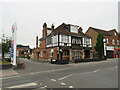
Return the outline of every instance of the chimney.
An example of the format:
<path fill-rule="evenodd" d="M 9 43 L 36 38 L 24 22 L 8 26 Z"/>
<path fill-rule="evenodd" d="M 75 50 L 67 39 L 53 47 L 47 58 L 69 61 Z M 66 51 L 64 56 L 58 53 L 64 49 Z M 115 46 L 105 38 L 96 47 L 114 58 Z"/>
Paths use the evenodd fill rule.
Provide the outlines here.
<path fill-rule="evenodd" d="M 53 32 L 54 30 L 54 24 L 52 24 L 51 29 Z"/>
<path fill-rule="evenodd" d="M 79 33 L 81 33 L 83 29 L 81 28 L 83 27 L 79 27 L 78 32 Z"/>
<path fill-rule="evenodd" d="M 43 29 L 42 33 L 44 34 L 42 34 L 43 38 L 47 36 L 47 24 L 45 22 L 43 25 Z"/>
<path fill-rule="evenodd" d="M 36 36 L 36 48 L 38 48 L 38 36 Z"/>

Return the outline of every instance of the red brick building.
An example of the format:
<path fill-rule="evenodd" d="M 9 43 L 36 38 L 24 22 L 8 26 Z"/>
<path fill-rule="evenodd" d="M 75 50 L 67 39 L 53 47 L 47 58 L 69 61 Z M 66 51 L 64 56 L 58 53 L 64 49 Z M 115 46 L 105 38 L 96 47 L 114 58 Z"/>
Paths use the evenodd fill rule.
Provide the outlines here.
<path fill-rule="evenodd" d="M 92 57 L 91 42 L 91 37 L 87 35 L 86 35 L 82 32 L 82 28 L 76 25 L 66 24 L 64 23 L 59 26 L 55 28 L 53 24 L 51 27 L 52 28 L 48 28 L 46 23 L 44 23 L 43 26 L 42 34 L 42 38 L 38 39 L 38 35 L 36 38 L 36 47 L 33 51 L 34 55 L 34 59 L 49 60 L 53 59 L 58 60 L 56 59 L 63 60 L 70 60 L 86 58 L 90 58 Z M 40 42 L 39 47 L 38 45 L 38 41 Z"/>
<path fill-rule="evenodd" d="M 117 31 L 115 29 L 107 31 L 108 30 L 102 30 L 97 28 L 89 27 L 89 28 L 86 33 L 87 35 L 92 37 L 92 47 L 95 47 L 96 46 L 97 38 L 98 34 L 101 33 L 104 35 L 104 39 L 106 40 L 106 50 L 107 58 L 116 58 L 120 57 L 120 51 L 119 46 L 120 48 L 120 38 Z"/>
<path fill-rule="evenodd" d="M 17 45 L 17 56 L 21 57 L 22 56 L 24 55 L 26 57 L 28 55 L 30 55 L 30 47 L 29 46 Z"/>

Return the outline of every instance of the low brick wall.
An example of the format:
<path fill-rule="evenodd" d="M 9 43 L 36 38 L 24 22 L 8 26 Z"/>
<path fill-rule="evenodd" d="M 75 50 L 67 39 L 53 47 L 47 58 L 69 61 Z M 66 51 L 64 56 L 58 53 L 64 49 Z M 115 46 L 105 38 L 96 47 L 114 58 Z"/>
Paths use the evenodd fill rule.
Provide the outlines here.
<path fill-rule="evenodd" d="M 12 64 L 2 64 L 4 65 L 0 65 L 0 70 L 7 69 L 8 69 L 12 68 Z"/>
<path fill-rule="evenodd" d="M 51 60 L 51 64 L 69 64 L 69 60 Z"/>
<path fill-rule="evenodd" d="M 94 59 L 82 59 L 74 60 L 74 63 L 85 62 L 89 62 L 98 61 L 107 60 L 102 58 L 101 58 L 98 58 Z"/>

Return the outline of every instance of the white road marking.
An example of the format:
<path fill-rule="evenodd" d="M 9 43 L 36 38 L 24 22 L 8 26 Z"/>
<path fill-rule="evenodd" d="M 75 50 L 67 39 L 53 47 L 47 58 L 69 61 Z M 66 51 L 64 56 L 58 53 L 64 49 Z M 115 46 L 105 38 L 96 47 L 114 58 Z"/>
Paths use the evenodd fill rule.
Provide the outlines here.
<path fill-rule="evenodd" d="M 67 85 L 65 83 L 61 83 L 63 85 Z"/>
<path fill-rule="evenodd" d="M 47 88 L 47 86 L 43 86 L 45 87 L 39 87 L 42 88 Z"/>
<path fill-rule="evenodd" d="M 77 74 L 86 74 L 95 73 L 93 72 L 95 71 L 91 72 L 79 73 Z"/>
<path fill-rule="evenodd" d="M 30 73 L 30 75 L 34 75 L 36 73 Z"/>
<path fill-rule="evenodd" d="M 51 79 L 51 81 L 57 81 L 55 79 Z"/>
<path fill-rule="evenodd" d="M 116 68 L 118 68 L 118 66 L 113 67 Z"/>
<path fill-rule="evenodd" d="M 65 76 L 57 80 L 59 80 L 59 81 L 69 77 L 73 75 L 71 74 L 66 76 Z"/>
<path fill-rule="evenodd" d="M 99 69 L 97 70 L 93 71 L 96 72 L 100 71 L 100 69 Z"/>
<path fill-rule="evenodd" d="M 21 76 L 14 76 L 10 77 L 0 78 L 1 79 L 7 79 L 19 77 Z"/>
<path fill-rule="evenodd" d="M 57 80 L 59 80 L 59 81 L 72 76 L 72 75 L 83 74 L 87 74 L 94 73 L 100 71 L 100 69 L 90 72 L 81 73 L 71 74 L 63 77 Z"/>
<path fill-rule="evenodd" d="M 21 88 L 30 86 L 34 86 L 38 84 L 36 83 L 27 83 L 25 84 L 18 85 L 7 87 L 8 88 Z"/>
<path fill-rule="evenodd" d="M 73 86 L 69 86 L 69 88 L 73 88 Z"/>

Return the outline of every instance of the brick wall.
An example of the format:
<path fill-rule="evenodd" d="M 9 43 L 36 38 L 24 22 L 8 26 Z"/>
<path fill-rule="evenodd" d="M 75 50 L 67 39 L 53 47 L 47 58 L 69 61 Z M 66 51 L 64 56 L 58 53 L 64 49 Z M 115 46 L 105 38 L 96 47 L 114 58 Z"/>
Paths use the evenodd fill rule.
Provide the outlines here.
<path fill-rule="evenodd" d="M 92 37 L 92 47 L 95 47 L 96 45 L 97 40 L 96 42 L 98 34 L 97 32 L 96 32 L 92 29 L 91 29 L 86 33 L 87 35 Z"/>

